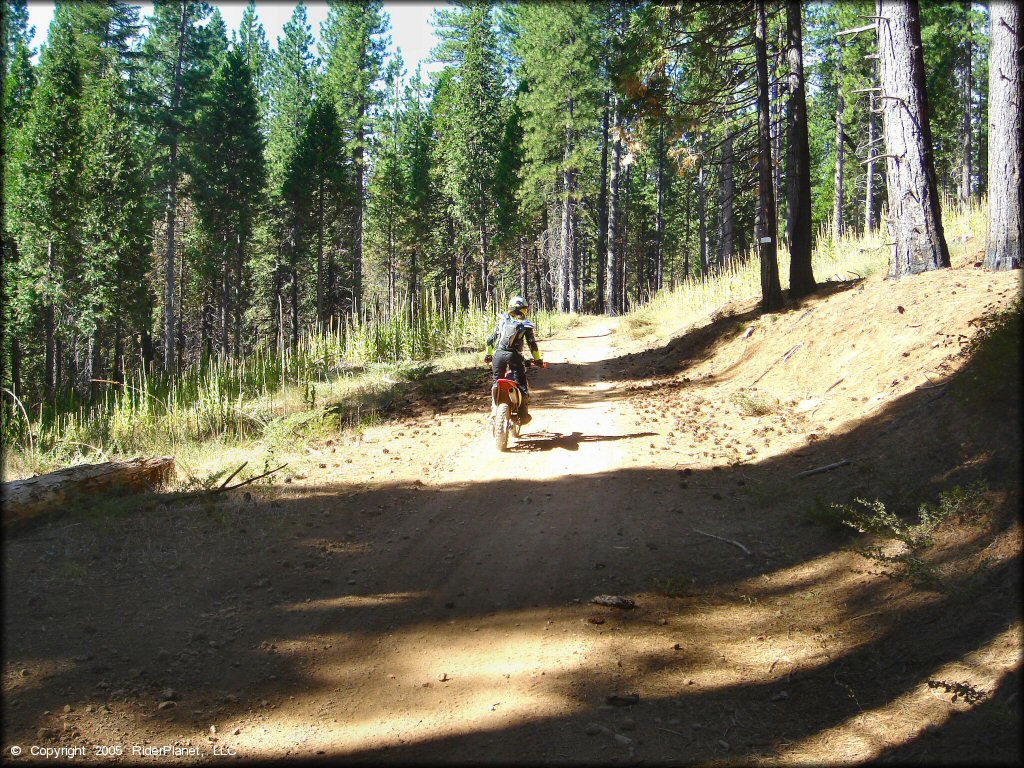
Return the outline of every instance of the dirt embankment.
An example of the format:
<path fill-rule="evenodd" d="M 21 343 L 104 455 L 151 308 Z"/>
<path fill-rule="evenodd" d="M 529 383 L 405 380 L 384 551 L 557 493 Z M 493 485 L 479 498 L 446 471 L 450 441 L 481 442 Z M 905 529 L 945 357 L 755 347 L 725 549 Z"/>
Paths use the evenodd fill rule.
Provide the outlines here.
<path fill-rule="evenodd" d="M 990 409 L 956 383 L 977 375 L 960 347 L 977 333 L 977 318 L 1011 303 L 1021 279 L 964 267 L 891 284 L 876 278 L 831 286 L 787 312 L 762 317 L 753 305 L 733 308 L 668 340 L 632 339 L 618 321 L 599 319 L 543 344 L 551 367 L 533 377 L 535 419 L 509 453 L 496 454 L 487 429 L 486 374 L 474 393 L 441 404 L 419 403 L 415 415 L 315 446 L 287 483 L 196 504 L 151 504 L 130 512 L 68 517 L 5 541 L 3 749 L 82 747 L 88 759 L 140 759 L 138 750 L 169 747 L 181 762 L 273 758 L 451 762 L 855 762 L 870 759 L 964 761 L 983 751 L 990 760 L 1019 761 L 1020 556 L 1019 393 Z M 864 558 L 860 538 L 823 522 L 830 503 L 879 498 L 904 517 L 954 488 L 974 488 L 915 564 Z M 637 607 L 618 610 L 589 602 L 598 594 L 629 596 Z M 889 557 L 901 554 L 890 539 L 879 539 Z"/>

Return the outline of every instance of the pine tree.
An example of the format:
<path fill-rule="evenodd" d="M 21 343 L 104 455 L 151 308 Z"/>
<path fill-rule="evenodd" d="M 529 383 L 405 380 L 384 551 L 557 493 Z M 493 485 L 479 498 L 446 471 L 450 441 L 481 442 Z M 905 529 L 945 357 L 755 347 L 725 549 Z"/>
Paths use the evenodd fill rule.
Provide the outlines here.
<path fill-rule="evenodd" d="M 103 77 L 110 68 L 123 73 L 135 72 L 138 66 L 138 52 L 134 46 L 141 33 L 140 8 L 123 0 L 107 0 L 102 2 L 67 3 L 67 11 L 69 20 L 76 32 L 77 47 L 84 79 Z"/>
<path fill-rule="evenodd" d="M 383 57 L 388 41 L 385 35 L 390 22 L 379 0 L 360 0 L 356 2 L 328 1 L 328 16 L 321 29 L 322 55 L 326 63 L 326 87 L 334 103 L 354 166 L 355 182 L 352 230 L 352 310 L 358 313 L 362 298 L 363 248 L 363 219 L 365 207 L 366 169 L 367 164 L 365 155 L 370 141 L 372 111 L 382 97 L 377 85 L 382 73 Z"/>
<path fill-rule="evenodd" d="M 565 311 L 578 311 L 580 294 L 576 284 L 578 249 L 574 247 L 576 239 L 579 176 L 594 154 L 597 146 L 590 140 L 595 136 L 600 113 L 600 58 L 597 45 L 599 17 L 591 6 L 578 4 L 541 4 L 523 6 L 517 17 L 521 26 L 517 42 L 524 78 L 529 84 L 520 99 L 523 109 L 524 153 L 528 166 L 528 187 L 548 196 L 558 187 L 561 206 L 558 271 L 558 306 Z"/>
<path fill-rule="evenodd" d="M 233 45 L 243 51 L 249 70 L 252 74 L 260 107 L 261 129 L 266 131 L 266 122 L 269 112 L 270 86 L 269 81 L 270 55 L 270 47 L 263 24 L 257 18 L 254 0 L 249 0 L 240 22 L 237 39 Z"/>
<path fill-rule="evenodd" d="M 335 264 L 333 258 L 337 245 L 335 222 L 339 220 L 350 193 L 343 143 L 337 114 L 331 99 L 322 92 L 316 96 L 305 127 L 300 137 L 285 186 L 287 199 L 296 202 L 303 242 L 315 243 L 315 316 L 320 325 L 326 325 L 336 310 Z"/>
<path fill-rule="evenodd" d="M 123 354 L 126 343 L 145 329 L 151 302 L 146 277 L 151 246 L 152 208 L 147 204 L 146 181 L 139 150 L 138 134 L 129 121 L 124 80 L 116 69 L 109 67 L 106 74 L 91 89 L 83 121 L 85 135 L 89 137 L 84 163 L 82 228 L 85 298 L 75 318 L 79 328 L 90 341 L 84 376 L 92 379 L 97 368 L 102 368 L 100 332 L 112 338 L 111 370 L 118 380 L 123 376 Z M 87 380 L 81 388 L 87 392 Z"/>
<path fill-rule="evenodd" d="M 22 281 L 38 287 L 30 288 L 23 297 L 26 313 L 41 319 L 44 341 L 44 371 L 41 377 L 47 397 L 51 397 L 60 385 L 57 318 L 58 308 L 75 306 L 81 253 L 80 225 L 82 149 L 81 116 L 82 82 L 73 29 L 63 6 L 58 8 L 50 27 L 47 45 L 40 57 L 39 82 L 32 94 L 31 105 L 16 153 L 15 181 L 10 191 L 12 212 L 19 223 L 16 228 Z"/>
<path fill-rule="evenodd" d="M 447 148 L 443 151 L 447 167 L 443 169 L 445 186 L 453 205 L 453 218 L 460 243 L 476 252 L 481 300 L 485 303 L 494 301 L 490 260 L 491 254 L 490 241 L 494 228 L 494 183 L 501 137 L 503 112 L 501 70 L 491 8 L 484 4 L 473 4 L 455 10 L 439 12 L 438 21 L 441 40 L 436 55 L 452 68 L 451 106 L 445 131 L 439 133 Z"/>
<path fill-rule="evenodd" d="M 400 145 L 402 114 L 401 84 L 402 68 L 400 53 L 389 61 L 384 78 L 384 99 L 375 123 L 373 148 L 374 168 L 368 188 L 367 235 L 367 254 L 374 251 L 383 282 L 389 313 L 394 314 L 397 306 L 401 254 L 407 244 L 409 201 L 409 188 L 408 167 L 403 158 L 403 149 Z"/>
<path fill-rule="evenodd" d="M 196 202 L 199 219 L 208 239 L 215 244 L 216 258 L 215 269 L 220 288 L 220 351 L 225 357 L 233 349 L 236 356 L 241 352 L 241 317 L 247 301 L 243 286 L 245 274 L 245 256 L 262 202 L 265 184 L 264 143 L 259 128 L 259 110 L 255 85 L 243 50 L 236 48 L 227 54 L 212 83 L 209 100 L 200 113 L 195 144 L 191 194 Z M 230 344 L 230 328 L 233 324 L 234 342 Z"/>
<path fill-rule="evenodd" d="M 272 312 L 276 312 L 277 338 L 283 344 L 285 333 L 282 306 L 286 279 L 290 279 L 291 339 L 294 346 L 298 342 L 300 307 L 299 283 L 301 260 L 301 230 L 300 211 L 302 190 L 289 182 L 290 170 L 295 163 L 297 146 L 311 112 L 317 61 L 312 51 L 313 38 L 304 5 L 300 3 L 284 26 L 271 60 L 270 74 L 270 110 L 267 158 L 272 200 L 274 205 L 278 260 L 272 272 L 272 295 L 267 297 Z"/>
<path fill-rule="evenodd" d="M 435 205 L 433 190 L 431 183 L 431 147 L 434 141 L 432 122 L 427 101 L 427 86 L 423 79 L 421 71 L 418 66 L 412 80 L 406 85 L 401 116 L 399 142 L 405 167 L 404 174 L 408 184 L 406 203 L 408 207 L 408 234 L 409 240 L 407 274 L 407 286 L 413 311 L 417 311 L 422 278 L 428 267 L 427 256 Z M 503 208 L 499 208 L 497 216 L 501 216 Z"/>
<path fill-rule="evenodd" d="M 20 136 L 30 107 L 32 92 L 36 83 L 36 73 L 31 61 L 30 40 L 34 30 L 29 28 L 26 2 L 3 3 L 3 27 L 0 31 L 3 54 L 0 58 L 0 69 L 4 74 L 1 108 L 4 116 L 0 141 L 0 255 L 3 264 L 0 279 L 0 321 L 6 330 L 2 354 L 4 383 L 9 380 L 15 397 L 22 397 L 22 342 L 30 317 L 23 304 L 25 292 L 20 272 L 19 253 L 15 236 L 17 224 L 12 217 L 16 186 L 14 173 L 19 164 L 10 157 L 23 146 Z"/>
<path fill-rule="evenodd" d="M 149 21 L 150 30 L 143 44 L 143 54 L 146 65 L 143 80 L 145 111 L 157 156 L 158 170 L 154 177 L 155 187 L 163 192 L 165 229 L 163 320 L 164 370 L 171 374 L 176 368 L 175 332 L 176 328 L 175 295 L 178 236 L 177 227 L 179 185 L 183 168 L 188 166 L 189 158 L 180 156 L 183 143 L 194 127 L 196 116 L 204 95 L 204 85 L 211 75 L 208 57 L 208 40 L 199 26 L 209 12 L 209 6 L 189 0 L 158 0 L 154 4 L 154 15 Z"/>

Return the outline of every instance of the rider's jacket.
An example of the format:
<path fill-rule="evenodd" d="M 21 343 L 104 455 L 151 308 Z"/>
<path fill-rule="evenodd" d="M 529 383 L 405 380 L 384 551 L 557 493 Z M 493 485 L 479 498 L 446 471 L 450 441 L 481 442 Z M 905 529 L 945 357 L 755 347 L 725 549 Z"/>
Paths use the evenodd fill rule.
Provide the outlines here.
<path fill-rule="evenodd" d="M 512 317 L 508 312 L 499 317 L 495 330 L 486 342 L 488 355 L 492 354 L 496 344 L 499 351 L 510 351 L 522 354 L 524 340 L 529 347 L 534 359 L 540 359 L 540 355 L 534 332 L 534 326 L 528 321 Z"/>

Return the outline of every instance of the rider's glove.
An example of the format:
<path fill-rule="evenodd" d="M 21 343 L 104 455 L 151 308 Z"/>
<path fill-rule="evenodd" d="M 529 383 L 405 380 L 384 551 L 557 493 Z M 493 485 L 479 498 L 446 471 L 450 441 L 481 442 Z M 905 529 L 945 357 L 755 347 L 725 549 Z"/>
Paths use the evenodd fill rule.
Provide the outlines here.
<path fill-rule="evenodd" d="M 538 358 L 534 360 L 534 365 L 541 368 L 546 367 L 542 358 Z"/>
<path fill-rule="evenodd" d="M 484 362 L 490 364 L 493 360 L 493 357 L 490 355 L 485 355 Z"/>

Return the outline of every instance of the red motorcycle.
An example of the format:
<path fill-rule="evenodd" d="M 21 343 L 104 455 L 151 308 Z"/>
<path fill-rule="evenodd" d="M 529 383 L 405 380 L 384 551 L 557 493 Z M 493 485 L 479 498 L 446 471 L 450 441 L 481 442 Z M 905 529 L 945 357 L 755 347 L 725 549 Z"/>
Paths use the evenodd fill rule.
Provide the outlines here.
<path fill-rule="evenodd" d="M 492 431 L 498 451 L 507 451 L 509 432 L 519 439 L 521 424 L 518 411 L 522 401 L 522 394 L 518 385 L 512 378 L 508 378 L 509 372 L 505 372 L 506 378 L 499 378 L 492 387 Z M 535 362 L 529 358 L 523 361 L 527 367 L 534 367 Z M 545 368 L 549 366 L 545 363 L 540 363 L 538 367 Z"/>

